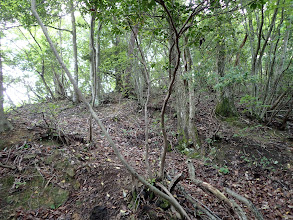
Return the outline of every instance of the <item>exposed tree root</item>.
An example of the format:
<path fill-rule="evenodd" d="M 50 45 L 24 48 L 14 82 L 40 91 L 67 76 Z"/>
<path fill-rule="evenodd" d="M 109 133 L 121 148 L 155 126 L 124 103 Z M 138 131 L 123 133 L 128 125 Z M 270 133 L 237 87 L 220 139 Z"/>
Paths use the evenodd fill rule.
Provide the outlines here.
<path fill-rule="evenodd" d="M 230 188 L 225 188 L 225 190 L 228 194 L 232 196 L 238 200 L 244 203 L 252 212 L 256 218 L 256 219 L 261 220 L 263 220 L 264 219 L 260 211 L 255 207 L 253 203 L 246 198 L 229 189 Z"/>

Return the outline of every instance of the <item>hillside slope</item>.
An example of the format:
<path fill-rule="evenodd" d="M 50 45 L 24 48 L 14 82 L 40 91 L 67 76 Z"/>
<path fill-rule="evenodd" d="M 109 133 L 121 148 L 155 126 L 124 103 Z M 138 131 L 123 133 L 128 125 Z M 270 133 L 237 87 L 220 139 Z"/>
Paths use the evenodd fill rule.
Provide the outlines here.
<path fill-rule="evenodd" d="M 82 104 L 74 106 L 66 100 L 56 103 L 48 102 L 20 107 L 9 113 L 9 119 L 13 124 L 15 130 L 0 135 L 0 194 L 5 196 L 0 197 L 0 219 L 12 218 L 17 219 L 134 219 L 170 219 L 172 215 L 170 209 L 164 210 L 159 207 L 157 198 L 149 200 L 139 196 L 136 202 L 138 206 L 130 202 L 130 197 L 132 178 L 117 159 L 96 123 L 92 123 L 93 141 L 89 143 L 90 131 L 90 116 Z M 172 151 L 167 154 L 167 168 L 169 177 L 173 177 L 180 173 L 187 173 L 187 159 L 191 160 L 195 168 L 196 177 L 214 186 L 222 191 L 227 187 L 251 200 L 263 214 L 265 219 L 288 219 L 293 218 L 292 142 L 288 139 L 288 133 L 275 130 L 240 117 L 221 120 L 213 115 L 214 104 L 212 100 L 199 100 L 197 107 L 198 111 L 196 121 L 198 129 L 203 145 L 206 149 L 206 155 L 201 156 L 191 147 L 178 145 L 176 131 L 176 119 L 170 107 L 167 112 L 167 127 L 169 139 L 172 143 Z M 134 100 L 120 100 L 120 102 L 105 104 L 95 109 L 127 161 L 142 175 L 146 174 L 144 159 L 144 117 L 143 112 Z M 149 106 L 151 119 L 149 141 L 151 150 L 150 159 L 154 174 L 158 169 L 160 152 L 162 145 L 159 120 L 160 101 L 153 100 Z M 187 192 L 206 206 L 221 219 L 229 219 L 233 218 L 223 203 L 194 185 L 186 175 L 180 182 Z M 176 191 L 177 198 L 191 217 L 193 213 L 192 206 Z M 250 211 L 241 204 L 248 213 L 248 219 L 252 219 Z M 193 219 L 207 219 L 204 214 Z M 146 193 L 138 184 L 139 193 Z"/>

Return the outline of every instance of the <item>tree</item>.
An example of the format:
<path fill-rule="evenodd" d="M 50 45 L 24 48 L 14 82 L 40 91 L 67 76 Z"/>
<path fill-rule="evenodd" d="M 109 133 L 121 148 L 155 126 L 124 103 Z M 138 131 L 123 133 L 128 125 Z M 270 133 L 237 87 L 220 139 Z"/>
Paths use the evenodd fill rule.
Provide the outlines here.
<path fill-rule="evenodd" d="M 70 2 L 71 14 L 72 32 L 73 51 L 74 57 L 74 74 L 75 80 L 78 86 L 78 62 L 77 49 L 76 28 L 74 11 L 75 11 L 74 5 L 74 1 L 72 0 Z M 80 102 L 79 98 L 76 91 L 74 91 L 73 96 L 73 102 L 77 103 Z"/>
<path fill-rule="evenodd" d="M 109 142 L 115 153 L 118 158 L 131 174 L 145 185 L 152 191 L 168 201 L 176 208 L 183 218 L 184 215 L 187 219 L 190 219 L 186 212 L 185 211 L 174 197 L 166 194 L 162 192 L 154 186 L 148 182 L 141 176 L 128 164 L 124 158 L 120 153 L 106 129 L 97 115 L 90 104 L 87 101 L 85 97 L 81 92 L 78 87 L 74 79 L 64 63 L 62 59 L 58 53 L 50 37 L 46 28 L 42 22 L 36 10 L 36 2 L 37 1 L 33 0 L 31 2 L 31 9 L 33 14 L 37 20 L 43 31 L 43 32 L 47 39 L 49 43 L 51 48 L 55 55 L 58 61 L 64 70 L 68 77 L 70 81 L 73 85 L 75 89 L 78 93 L 78 95 L 88 109 L 92 116 L 98 124 L 102 130 L 105 136 Z"/>
<path fill-rule="evenodd" d="M 2 33 L 0 30 L 0 133 L 4 131 L 7 131 L 13 129 L 12 125 L 10 123 L 7 119 L 4 112 L 4 105 L 3 107 L 4 101 L 4 93 L 3 80 L 3 76 L 2 59 L 2 52 L 1 43 Z"/>

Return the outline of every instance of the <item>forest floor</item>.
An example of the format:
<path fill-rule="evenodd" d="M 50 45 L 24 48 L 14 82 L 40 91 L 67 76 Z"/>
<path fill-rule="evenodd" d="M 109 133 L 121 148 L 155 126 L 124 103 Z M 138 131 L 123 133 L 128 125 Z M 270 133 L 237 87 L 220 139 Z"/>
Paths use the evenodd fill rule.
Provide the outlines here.
<path fill-rule="evenodd" d="M 8 115 L 15 129 L 0 136 L 0 219 L 71 219 L 75 220 L 88 219 L 170 219 L 175 218 L 169 209 L 164 210 L 158 205 L 157 198 L 149 200 L 139 195 L 136 201 L 131 203 L 129 199 L 133 181 L 130 175 L 116 157 L 97 124 L 93 121 L 93 142 L 89 143 L 90 116 L 83 104 L 75 106 L 68 100 L 23 106 L 13 110 Z M 194 149 L 180 146 L 177 139 L 176 128 L 176 119 L 172 107 L 167 109 L 167 125 L 168 137 L 172 144 L 172 151 L 167 153 L 166 168 L 171 179 L 179 173 L 186 173 L 180 183 L 190 195 L 204 205 L 220 219 L 237 219 L 222 202 L 193 184 L 188 177 L 187 158 L 193 163 L 197 178 L 210 184 L 224 193 L 224 186 L 229 188 L 248 199 L 260 210 L 265 219 L 293 219 L 293 151 L 292 134 L 289 130 L 281 131 L 250 120 L 242 116 L 222 120 L 215 116 L 213 110 L 215 106 L 213 99 L 204 96 L 198 99 L 197 106 L 196 123 L 203 147 L 207 149 L 204 156 L 199 155 Z M 101 106 L 95 109 L 119 149 L 129 163 L 140 175 L 146 175 L 144 156 L 144 112 L 134 100 L 121 99 Z M 155 174 L 158 169 L 160 152 L 163 144 L 160 132 L 160 121 L 159 117 L 161 104 L 158 98 L 152 100 L 149 107 L 150 123 L 150 161 Z M 203 213 L 195 218 L 193 206 L 181 196 L 179 192 L 175 191 L 176 197 L 192 219 L 208 219 Z M 247 213 L 247 219 L 255 219 L 250 211 L 245 205 L 238 203 Z M 145 194 L 146 190 L 141 187 L 138 194 Z"/>

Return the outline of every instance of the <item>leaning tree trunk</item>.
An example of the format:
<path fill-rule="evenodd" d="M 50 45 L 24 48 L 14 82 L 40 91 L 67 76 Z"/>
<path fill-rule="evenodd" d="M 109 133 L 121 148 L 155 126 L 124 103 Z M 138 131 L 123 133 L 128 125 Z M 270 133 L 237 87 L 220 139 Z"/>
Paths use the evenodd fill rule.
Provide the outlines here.
<path fill-rule="evenodd" d="M 44 59 L 42 62 L 42 72 L 37 71 L 37 72 L 41 78 L 42 81 L 47 91 L 50 95 L 53 100 L 55 100 L 55 97 L 51 89 L 47 83 L 45 79 L 45 68 Z"/>
<path fill-rule="evenodd" d="M 13 128 L 12 126 L 6 118 L 4 112 L 4 106 L 3 108 L 4 102 L 4 95 L 3 78 L 2 60 L 1 39 L 1 32 L 0 34 L 0 133 L 4 131 L 11 130 Z"/>
<path fill-rule="evenodd" d="M 55 70 L 55 68 L 53 64 L 52 66 L 52 70 L 54 74 L 53 80 L 54 82 L 55 89 L 55 93 L 58 99 L 59 98 L 65 98 L 66 96 L 66 92 L 63 84 L 62 83 L 61 78 L 60 80 L 60 76 Z"/>

